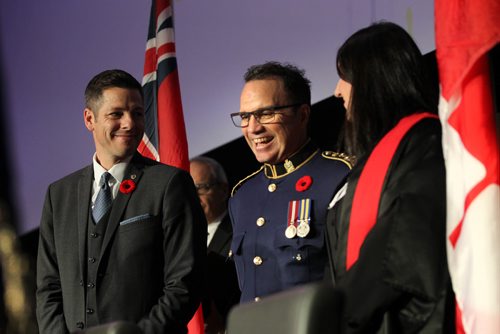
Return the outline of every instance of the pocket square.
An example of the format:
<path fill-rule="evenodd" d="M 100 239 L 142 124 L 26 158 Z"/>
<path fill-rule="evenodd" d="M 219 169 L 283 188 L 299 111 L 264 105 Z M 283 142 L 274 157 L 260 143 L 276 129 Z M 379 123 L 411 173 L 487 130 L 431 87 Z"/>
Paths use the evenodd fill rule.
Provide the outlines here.
<path fill-rule="evenodd" d="M 148 219 L 148 218 L 152 217 L 152 215 L 148 213 L 149 214 L 144 214 L 129 218 L 125 220 L 120 222 L 120 225 L 124 225 L 132 223 L 139 221 Z"/>

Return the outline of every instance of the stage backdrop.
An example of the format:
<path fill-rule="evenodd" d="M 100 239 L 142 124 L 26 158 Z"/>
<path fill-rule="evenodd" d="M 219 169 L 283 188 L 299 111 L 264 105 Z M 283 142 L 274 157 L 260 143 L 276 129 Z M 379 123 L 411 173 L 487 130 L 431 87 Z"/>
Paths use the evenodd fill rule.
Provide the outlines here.
<path fill-rule="evenodd" d="M 83 125 L 83 91 L 88 80 L 99 71 L 111 68 L 123 68 L 141 80 L 150 4 L 148 0 L 58 0 L 32 1 L 0 1 L 0 31 L 1 55 L 6 102 L 6 123 L 13 168 L 13 183 L 18 192 L 13 195 L 17 204 L 20 233 L 38 227 L 44 195 L 48 184 L 90 162 L 94 151 L 91 137 Z M 268 60 L 276 60 L 292 62 L 305 69 L 312 82 L 312 102 L 323 100 L 332 94 L 337 78 L 334 64 L 336 51 L 342 42 L 356 30 L 374 21 L 385 19 L 401 24 L 414 36 L 423 53 L 434 49 L 433 0 L 407 0 L 262 0 L 246 1 L 224 0 L 174 0 L 177 55 L 183 105 L 191 157 L 206 152 L 240 136 L 240 130 L 233 127 L 228 114 L 239 110 L 239 96 L 242 85 L 242 75 L 248 66 Z"/>

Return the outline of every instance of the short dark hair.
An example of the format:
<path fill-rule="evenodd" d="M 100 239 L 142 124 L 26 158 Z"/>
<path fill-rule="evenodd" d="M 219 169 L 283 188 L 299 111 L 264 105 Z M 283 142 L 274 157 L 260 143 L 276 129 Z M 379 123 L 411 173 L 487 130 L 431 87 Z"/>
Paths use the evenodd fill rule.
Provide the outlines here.
<path fill-rule="evenodd" d="M 249 67 L 244 76 L 245 83 L 255 80 L 277 79 L 281 79 L 284 85 L 288 98 L 292 100 L 287 102 L 291 103 L 301 103 L 311 105 L 311 95 L 310 80 L 305 77 L 305 71 L 289 63 L 282 63 L 274 61 L 270 61 L 265 63 Z"/>
<path fill-rule="evenodd" d="M 350 116 L 345 125 L 345 139 L 348 152 L 359 156 L 370 151 L 381 138 L 405 116 L 422 111 L 436 112 L 437 107 L 433 102 L 429 87 L 432 87 L 425 71 L 423 56 L 412 38 L 402 27 L 390 22 L 378 22 L 356 32 L 344 42 L 338 51 L 336 62 L 338 74 L 344 80 L 352 85 L 349 112 Z"/>
<path fill-rule="evenodd" d="M 144 97 L 142 87 L 140 83 L 130 74 L 122 70 L 116 69 L 106 70 L 94 76 L 89 82 L 85 90 L 85 103 L 86 107 L 95 111 L 104 91 L 109 88 L 114 88 L 114 87 L 130 89 L 134 89 L 140 92 L 142 100 Z"/>

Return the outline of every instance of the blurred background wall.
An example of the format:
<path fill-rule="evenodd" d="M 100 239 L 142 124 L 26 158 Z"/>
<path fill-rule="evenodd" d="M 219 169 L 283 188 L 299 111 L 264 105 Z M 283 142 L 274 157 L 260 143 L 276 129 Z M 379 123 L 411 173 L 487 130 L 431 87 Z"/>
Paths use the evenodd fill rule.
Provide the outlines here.
<path fill-rule="evenodd" d="M 40 1 L 0 1 L 0 45 L 3 74 L 5 143 L 10 148 L 11 174 L 20 234 L 38 227 L 44 195 L 48 184 L 90 162 L 94 151 L 92 138 L 83 125 L 83 92 L 89 79 L 101 70 L 112 68 L 123 68 L 141 80 L 150 2 L 143 0 L 52 0 Z M 190 156 L 211 152 L 217 154 L 217 148 L 237 139 L 242 133 L 231 124 L 228 114 L 239 110 L 239 95 L 243 84 L 242 75 L 248 66 L 268 60 L 288 61 L 304 68 L 312 84 L 313 104 L 330 98 L 336 83 L 335 56 L 339 45 L 357 29 L 382 19 L 393 21 L 403 26 L 413 35 L 422 51 L 426 53 L 434 49 L 433 0 L 427 0 L 285 0 L 262 0 L 246 1 L 224 0 L 174 0 L 177 54 L 182 98 L 190 152 Z"/>

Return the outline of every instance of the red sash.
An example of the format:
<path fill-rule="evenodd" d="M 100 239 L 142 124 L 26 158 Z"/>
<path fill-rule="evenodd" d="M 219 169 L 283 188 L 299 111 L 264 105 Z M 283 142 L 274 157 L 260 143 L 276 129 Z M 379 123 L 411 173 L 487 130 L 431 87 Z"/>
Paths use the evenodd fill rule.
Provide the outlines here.
<path fill-rule="evenodd" d="M 356 262 L 359 256 L 360 249 L 367 235 L 376 223 L 380 199 L 383 185 L 388 169 L 396 150 L 405 134 L 417 123 L 424 118 L 439 118 L 436 115 L 427 112 L 409 115 L 400 120 L 397 125 L 386 134 L 376 146 L 370 155 L 360 175 L 353 199 L 349 226 L 347 244 L 346 265 L 347 271 Z"/>

